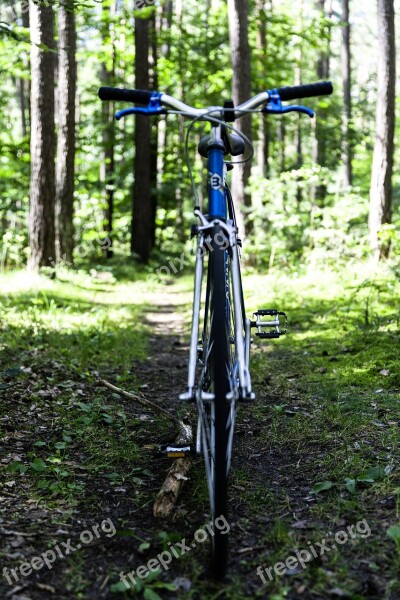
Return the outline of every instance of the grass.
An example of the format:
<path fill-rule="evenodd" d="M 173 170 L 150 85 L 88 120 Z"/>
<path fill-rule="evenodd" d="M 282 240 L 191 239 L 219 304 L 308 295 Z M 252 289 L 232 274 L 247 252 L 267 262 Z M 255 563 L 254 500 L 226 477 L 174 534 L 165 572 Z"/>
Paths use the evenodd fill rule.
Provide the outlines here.
<path fill-rule="evenodd" d="M 397 577 L 399 562 L 397 530 L 391 528 L 399 522 L 400 487 L 398 474 L 400 429 L 399 308 L 400 285 L 396 265 L 353 264 L 344 269 L 321 268 L 316 265 L 298 272 L 247 273 L 244 284 L 248 312 L 261 308 L 278 308 L 289 313 L 289 334 L 278 341 L 263 343 L 255 339 L 252 350 L 252 376 L 258 399 L 255 405 L 239 409 L 233 464 L 231 499 L 232 544 L 231 565 L 227 582 L 221 588 L 205 579 L 207 545 L 175 561 L 169 571 L 136 588 L 128 597 L 147 598 L 259 598 L 382 598 L 393 600 L 400 592 Z M 9 485 L 13 519 L 18 521 L 31 500 L 60 523 L 79 531 L 79 513 L 90 519 L 102 514 L 110 514 L 118 529 L 118 551 L 84 549 L 59 566 L 58 575 L 68 593 L 80 598 L 125 596 L 115 588 L 120 570 L 127 571 L 157 555 L 169 541 L 189 536 L 207 520 L 207 498 L 201 464 L 195 467 L 183 495 L 175 521 L 161 524 L 151 520 L 151 505 L 168 465 L 155 460 L 147 444 L 169 436 L 169 424 L 162 418 L 153 419 L 127 401 L 97 385 L 99 375 L 136 394 L 149 382 L 167 390 L 162 399 L 168 403 L 168 376 L 144 369 L 150 352 L 149 339 L 160 339 L 160 353 L 170 349 L 168 332 L 155 334 L 146 316 L 161 298 L 172 306 L 182 297 L 181 313 L 186 321 L 190 319 L 191 280 L 187 274 L 164 285 L 156 284 L 147 271 L 116 262 L 109 268 L 64 272 L 55 280 L 18 273 L 1 276 L 0 348 L 1 354 L 0 404 L 2 411 L 0 433 L 6 440 L 4 481 Z M 365 518 L 372 532 L 366 541 L 360 536 L 307 563 L 306 567 L 263 583 L 256 573 L 257 565 L 271 566 L 311 544 L 316 544 Z M 189 580 L 190 588 L 168 589 L 177 576 Z M 13 563 L 6 548 L 0 557 L 6 566 Z M 28 522 L 24 532 L 38 532 L 34 522 Z M 20 446 L 15 445 L 14 432 L 21 437 Z M 43 582 L 51 576 L 42 572 Z"/>

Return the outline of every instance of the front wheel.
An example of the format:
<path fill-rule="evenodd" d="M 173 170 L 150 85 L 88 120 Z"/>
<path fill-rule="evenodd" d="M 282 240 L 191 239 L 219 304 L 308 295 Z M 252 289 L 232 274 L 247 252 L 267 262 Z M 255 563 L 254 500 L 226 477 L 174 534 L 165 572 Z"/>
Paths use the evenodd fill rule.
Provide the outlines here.
<path fill-rule="evenodd" d="M 233 368 L 231 336 L 231 317 L 229 271 L 229 258 L 226 244 L 217 244 L 215 240 L 223 239 L 223 231 L 215 226 L 210 244 L 205 324 L 203 338 L 205 345 L 205 366 L 206 376 L 203 380 L 203 390 L 212 392 L 214 398 L 205 409 L 208 433 L 203 437 L 206 442 L 205 456 L 207 471 L 213 528 L 212 545 L 212 571 L 215 578 L 222 579 L 225 573 L 227 560 L 229 527 L 227 519 L 228 477 L 233 429 L 233 421 L 232 374 Z"/>

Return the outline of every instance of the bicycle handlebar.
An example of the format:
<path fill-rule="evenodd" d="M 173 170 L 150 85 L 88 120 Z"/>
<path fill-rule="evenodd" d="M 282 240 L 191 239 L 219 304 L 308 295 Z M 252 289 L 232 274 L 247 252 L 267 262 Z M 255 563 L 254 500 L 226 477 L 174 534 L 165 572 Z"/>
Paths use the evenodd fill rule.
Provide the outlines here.
<path fill-rule="evenodd" d="M 278 91 L 281 100 L 285 101 L 318 96 L 329 95 L 333 93 L 333 87 L 331 81 L 324 81 L 316 83 L 300 85 L 291 87 L 287 86 L 279 88 Z"/>
<path fill-rule="evenodd" d="M 223 107 L 215 106 L 204 108 L 194 108 L 173 97 L 163 93 L 144 90 L 135 90 L 106 87 L 100 87 L 98 94 L 100 99 L 104 101 L 114 100 L 148 105 L 148 109 L 127 109 L 120 112 L 120 116 L 137 112 L 143 112 L 149 114 L 160 114 L 160 105 L 180 112 L 191 118 L 207 118 L 207 114 L 210 118 L 224 119 L 225 111 Z M 304 98 L 331 94 L 333 90 L 332 82 L 327 81 L 317 83 L 287 87 L 262 92 L 234 108 L 234 118 L 236 119 L 242 116 L 247 112 L 269 102 L 279 94 L 280 100 L 290 100 L 298 98 Z"/>
<path fill-rule="evenodd" d="M 148 104 L 152 95 L 152 91 L 140 90 L 134 90 L 117 88 L 107 87 L 100 87 L 98 94 L 100 99 L 104 101 L 121 101 L 142 104 Z"/>

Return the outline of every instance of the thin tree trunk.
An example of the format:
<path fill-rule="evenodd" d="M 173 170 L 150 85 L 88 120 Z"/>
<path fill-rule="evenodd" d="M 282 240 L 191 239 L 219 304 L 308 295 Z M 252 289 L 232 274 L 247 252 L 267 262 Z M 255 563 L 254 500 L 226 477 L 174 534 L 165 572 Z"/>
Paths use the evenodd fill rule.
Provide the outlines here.
<path fill-rule="evenodd" d="M 318 119 L 313 122 L 315 135 L 313 149 L 313 161 L 323 168 L 326 164 L 326 156 L 327 138 L 326 133 L 327 109 L 320 107 L 318 110 Z M 325 24 L 322 29 L 322 33 L 325 46 L 320 53 L 317 62 L 317 75 L 318 79 L 323 80 L 329 79 L 330 69 L 330 47 L 331 29 L 330 25 L 325 33 Z M 312 188 L 311 195 L 314 203 L 322 204 L 326 195 L 326 185 L 322 182 Z M 326 11 L 325 4 L 325 0 L 316 0 L 317 7 L 320 12 L 321 19 L 331 19 L 332 13 L 332 0 L 328 11 Z"/>
<path fill-rule="evenodd" d="M 295 74 L 295 78 L 294 82 L 296 86 L 301 84 L 303 55 L 302 41 L 303 42 L 302 34 L 303 30 L 303 0 L 300 0 L 298 5 L 299 11 L 298 20 L 299 18 L 299 34 L 297 37 L 297 44 L 295 53 L 296 59 Z M 301 125 L 302 121 L 302 115 L 300 114 L 297 119 L 296 136 L 295 142 L 296 144 L 296 169 L 299 170 L 303 165 L 302 134 L 302 129 Z M 297 175 L 296 182 L 296 199 L 298 204 L 300 204 L 302 200 L 302 188 L 300 184 L 301 178 Z"/>
<path fill-rule="evenodd" d="M 31 0 L 30 5 L 31 70 L 32 76 L 31 104 L 32 108 L 31 139 L 31 174 L 29 228 L 30 240 L 30 254 L 27 267 L 35 271 L 44 266 L 54 265 L 55 251 L 54 210 L 55 186 L 55 162 L 54 99 L 54 55 L 52 51 L 54 47 L 54 17 L 52 7 L 36 4 Z"/>
<path fill-rule="evenodd" d="M 158 180 L 157 171 L 158 149 L 158 129 L 159 119 L 151 119 L 151 126 L 150 159 L 150 187 L 151 207 L 150 226 L 151 230 L 150 241 L 150 249 L 154 248 L 156 240 L 156 223 L 157 201 L 157 186 Z M 150 83 L 149 88 L 158 92 L 158 71 L 157 64 L 158 60 L 157 51 L 157 38 L 156 13 L 154 13 L 149 22 L 150 31 L 151 59 Z"/>
<path fill-rule="evenodd" d="M 75 25 L 74 2 L 71 0 L 67 3 L 60 4 L 58 11 L 59 48 L 58 95 L 59 100 L 57 158 L 56 179 L 56 250 L 57 260 L 62 260 L 69 264 L 73 262 L 73 248 L 74 244 L 73 215 L 75 158 L 75 140 L 76 136 L 75 127 L 76 79 L 77 74 L 76 59 L 76 30 Z"/>
<path fill-rule="evenodd" d="M 26 137 L 28 129 L 27 126 L 27 102 L 26 81 L 22 77 L 16 80 L 13 75 L 12 80 L 16 87 L 21 119 L 21 132 L 23 137 Z M 29 29 L 29 4 L 28 7 L 28 11 L 23 11 L 21 6 L 21 17 L 23 26 Z M 10 4 L 11 8 L 11 15 L 15 20 L 15 25 L 19 16 L 16 4 L 14 0 L 11 0 Z M 25 52 L 21 57 L 24 63 Z"/>
<path fill-rule="evenodd" d="M 133 191 L 131 251 L 139 255 L 140 259 L 144 262 L 148 262 L 151 246 L 151 239 L 152 235 L 151 218 L 152 211 L 150 205 L 151 201 L 150 192 L 151 179 L 150 172 L 151 130 L 150 119 L 144 115 L 137 115 L 135 126 L 135 150 L 134 171 L 135 177 Z M 135 89 L 149 89 L 149 19 L 136 17 L 135 22 Z"/>
<path fill-rule="evenodd" d="M 344 166 L 344 182 L 347 187 L 352 185 L 352 156 L 351 133 L 351 117 L 352 113 L 351 98 L 351 61 L 350 38 L 349 5 L 349 0 L 342 0 L 342 70 L 343 92 L 343 100 L 344 108 L 342 121 L 343 133 L 343 139 L 342 158 Z"/>
<path fill-rule="evenodd" d="M 378 54 L 377 77 L 378 86 L 377 95 L 375 144 L 374 149 L 370 194 L 369 227 L 371 249 L 376 258 L 389 256 L 390 244 L 379 239 L 379 232 L 383 224 L 391 223 L 392 213 L 392 181 L 394 146 L 395 112 L 395 84 L 396 76 L 394 10 L 393 0 L 377 0 L 378 18 Z"/>
<path fill-rule="evenodd" d="M 102 102 L 102 159 L 100 167 L 100 177 L 103 187 L 104 217 L 104 229 L 107 236 L 107 246 L 104 252 L 106 258 L 111 258 L 113 254 L 112 246 L 113 242 L 113 224 L 114 202 L 115 174 L 115 137 L 114 102 Z M 115 14 L 116 6 L 114 1 L 111 6 L 107 4 L 102 4 L 102 39 L 103 47 L 110 48 L 112 58 L 110 70 L 104 61 L 101 65 L 100 76 L 103 86 L 113 86 L 115 77 L 115 44 L 114 35 L 110 30 L 110 20 Z"/>
<path fill-rule="evenodd" d="M 256 41 L 256 45 L 261 74 L 262 79 L 266 74 L 264 71 L 265 69 L 267 53 L 267 30 L 266 28 L 267 18 L 265 10 L 265 0 L 256 0 L 256 8 L 258 20 L 258 24 Z M 258 169 L 261 176 L 269 177 L 269 120 L 265 117 L 258 118 L 258 135 L 257 158 Z"/>
<path fill-rule="evenodd" d="M 234 105 L 239 105 L 251 96 L 251 77 L 250 48 L 248 38 L 248 0 L 228 0 L 229 30 L 233 74 L 232 83 L 232 93 Z M 248 236 L 252 230 L 252 220 L 248 219 L 251 208 L 251 195 L 247 190 L 252 166 L 248 163 L 235 165 L 232 175 L 232 195 L 234 200 L 240 235 Z M 252 135 L 251 126 L 251 116 L 249 115 L 236 122 L 235 126 L 251 140 Z"/>
<path fill-rule="evenodd" d="M 26 128 L 28 134 L 28 126 L 31 120 L 31 103 L 30 99 L 31 95 L 31 84 L 30 80 L 26 80 L 28 81 L 24 81 L 24 90 L 25 104 L 27 113 L 27 117 L 25 116 Z M 29 3 L 28 7 L 23 5 L 21 7 L 22 20 L 22 24 L 25 29 L 29 30 L 30 26 L 29 9 Z M 28 73 L 30 70 L 30 62 L 28 53 L 24 53 L 23 58 L 24 66 L 26 65 Z"/>

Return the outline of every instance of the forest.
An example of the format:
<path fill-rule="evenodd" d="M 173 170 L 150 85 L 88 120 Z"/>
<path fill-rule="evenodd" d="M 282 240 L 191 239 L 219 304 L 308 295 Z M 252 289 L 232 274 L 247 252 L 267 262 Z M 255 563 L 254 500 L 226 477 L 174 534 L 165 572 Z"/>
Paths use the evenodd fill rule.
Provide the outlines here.
<path fill-rule="evenodd" d="M 97 0 L 3 0 L 0 5 L 0 454 L 0 596 L 12 600 L 134 598 L 149 600 L 266 598 L 272 600 L 399 599 L 400 523 L 399 517 L 400 329 L 400 152 L 398 23 L 400 0 Z M 288 333 L 279 340 L 252 340 L 251 372 L 257 401 L 239 406 L 235 430 L 229 490 L 229 556 L 225 581 L 214 581 L 208 574 L 210 540 L 195 537 L 210 519 L 204 468 L 199 457 L 188 459 L 171 515 L 160 519 L 153 504 L 162 491 L 172 463 L 159 453 L 159 444 L 172 442 L 175 424 L 193 420 L 193 409 L 177 401 L 187 378 L 196 248 L 191 234 L 196 203 L 207 211 L 207 164 L 197 150 L 210 125 L 199 119 L 190 126 L 181 114 L 133 115 L 117 121 L 114 114 L 129 105 L 99 100 L 100 86 L 159 91 L 197 108 L 241 103 L 262 91 L 331 80 L 333 94 L 290 102 L 312 108 L 316 117 L 299 114 L 254 114 L 232 124 L 253 143 L 253 160 L 237 164 L 228 176 L 239 229 L 244 297 L 250 315 L 260 306 L 274 306 L 288 314 Z M 185 553 L 179 544 L 194 537 L 198 547 Z M 158 557 L 180 546 L 166 567 Z M 138 573 L 157 556 L 159 568 Z"/>
<path fill-rule="evenodd" d="M 183 152 L 184 122 L 174 117 L 132 118 L 118 123 L 112 118 L 118 106 L 101 104 L 97 97 L 98 85 L 159 90 L 184 100 L 189 105 L 208 106 L 220 104 L 240 93 L 250 95 L 269 88 L 332 79 L 336 91 L 330 98 L 312 99 L 310 105 L 318 111 L 312 122 L 301 117 L 253 117 L 249 131 L 257 157 L 243 175 L 239 222 L 250 239 L 245 250 L 252 265 L 290 264 L 312 256 L 334 261 L 365 258 L 379 243 L 381 255 L 397 249 L 396 206 L 399 185 L 394 162 L 395 80 L 394 14 L 383 1 L 379 13 L 355 0 L 352 7 L 353 32 L 349 24 L 349 3 L 301 0 L 294 9 L 291 2 L 256 2 L 243 6 L 249 14 L 239 17 L 246 28 L 247 56 L 239 43 L 236 58 L 229 44 L 229 5 L 225 2 L 147 4 L 136 11 L 133 2 L 78 2 L 54 4 L 56 11 L 38 4 L 37 24 L 30 24 L 29 2 L 1 4 L 1 56 L 3 77 L 1 123 L 1 224 L 3 269 L 20 267 L 28 262 L 31 269 L 73 263 L 74 258 L 111 256 L 113 252 L 148 262 L 151 254 L 177 253 L 188 238 L 187 232 L 192 218 L 193 202 Z M 195 158 L 194 172 L 200 196 L 205 194 L 202 162 Z M 204 131 L 199 125 L 191 138 L 191 156 Z M 232 87 L 232 60 L 237 60 L 235 91 Z"/>

